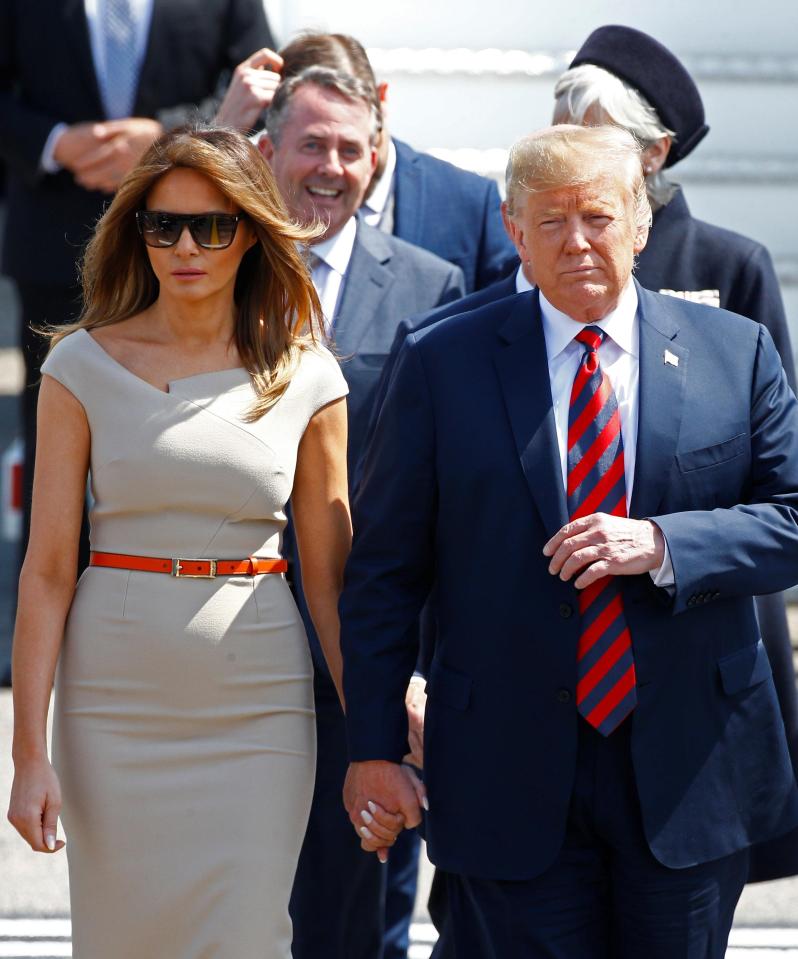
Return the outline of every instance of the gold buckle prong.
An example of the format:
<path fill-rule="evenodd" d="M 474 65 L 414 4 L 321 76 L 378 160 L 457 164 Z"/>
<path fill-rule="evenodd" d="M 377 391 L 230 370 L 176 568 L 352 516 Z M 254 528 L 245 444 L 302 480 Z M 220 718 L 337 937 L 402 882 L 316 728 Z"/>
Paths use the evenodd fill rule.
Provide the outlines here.
<path fill-rule="evenodd" d="M 172 566 L 171 575 L 177 578 L 191 578 L 212 579 L 216 577 L 217 573 L 217 561 L 213 559 L 191 558 L 184 558 L 172 558 Z M 209 563 L 209 573 L 205 574 L 188 574 L 181 572 L 183 563 Z"/>

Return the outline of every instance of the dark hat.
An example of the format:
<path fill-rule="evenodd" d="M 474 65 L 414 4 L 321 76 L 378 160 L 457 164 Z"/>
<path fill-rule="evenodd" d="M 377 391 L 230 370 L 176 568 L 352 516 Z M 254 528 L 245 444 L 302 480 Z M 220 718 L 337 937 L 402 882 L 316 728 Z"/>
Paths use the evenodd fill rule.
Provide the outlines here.
<path fill-rule="evenodd" d="M 570 64 L 571 68 L 585 64 L 593 64 L 604 69 L 628 83 L 643 95 L 654 108 L 665 126 L 674 131 L 676 138 L 664 165 L 671 166 L 688 155 L 704 137 L 709 129 L 705 122 L 704 108 L 698 89 L 689 73 L 677 57 L 658 41 L 641 31 L 622 25 L 607 25 L 598 28 L 591 33 Z"/>

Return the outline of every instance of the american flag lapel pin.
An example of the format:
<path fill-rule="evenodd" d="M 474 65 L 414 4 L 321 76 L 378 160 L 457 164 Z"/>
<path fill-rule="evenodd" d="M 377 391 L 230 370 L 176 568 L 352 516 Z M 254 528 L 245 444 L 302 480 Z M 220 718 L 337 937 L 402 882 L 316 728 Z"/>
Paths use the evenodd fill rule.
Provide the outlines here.
<path fill-rule="evenodd" d="M 674 367 L 678 367 L 679 363 L 679 358 L 673 353 L 669 350 L 665 349 L 663 356 L 663 360 L 666 365 L 670 365 Z"/>

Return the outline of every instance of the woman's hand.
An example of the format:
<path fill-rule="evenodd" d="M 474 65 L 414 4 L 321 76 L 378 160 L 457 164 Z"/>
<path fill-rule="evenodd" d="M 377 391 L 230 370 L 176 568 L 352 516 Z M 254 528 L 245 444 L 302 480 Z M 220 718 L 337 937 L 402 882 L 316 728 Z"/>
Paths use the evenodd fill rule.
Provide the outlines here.
<path fill-rule="evenodd" d="M 29 760 L 23 763 L 17 763 L 11 793 L 8 815 L 9 821 L 34 851 L 47 853 L 57 852 L 65 846 L 64 841 L 56 839 L 58 818 L 61 808 L 61 796 L 58 778 L 49 761 L 45 758 L 37 760 Z"/>

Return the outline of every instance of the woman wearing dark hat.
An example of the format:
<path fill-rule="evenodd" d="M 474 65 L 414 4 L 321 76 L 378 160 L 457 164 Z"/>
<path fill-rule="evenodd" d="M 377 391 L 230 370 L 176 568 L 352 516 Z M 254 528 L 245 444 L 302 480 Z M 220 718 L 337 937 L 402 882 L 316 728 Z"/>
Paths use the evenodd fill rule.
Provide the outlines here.
<path fill-rule="evenodd" d="M 790 384 L 795 389 L 795 370 L 782 299 L 770 256 L 764 246 L 751 239 L 692 218 L 681 188 L 669 180 L 663 171 L 691 153 L 708 132 L 699 90 L 683 65 L 665 46 L 643 32 L 625 26 L 609 25 L 598 28 L 587 39 L 555 86 L 554 122 L 589 124 L 611 123 L 627 129 L 643 144 L 647 190 L 654 214 L 652 229 L 634 274 L 645 288 L 715 305 L 766 325 L 780 354 Z M 772 665 L 794 764 L 798 774 L 798 701 L 790 640 L 782 594 L 759 597 L 757 606 L 762 634 Z M 753 848 L 749 881 L 768 880 L 798 873 L 798 831 L 779 840 Z"/>

